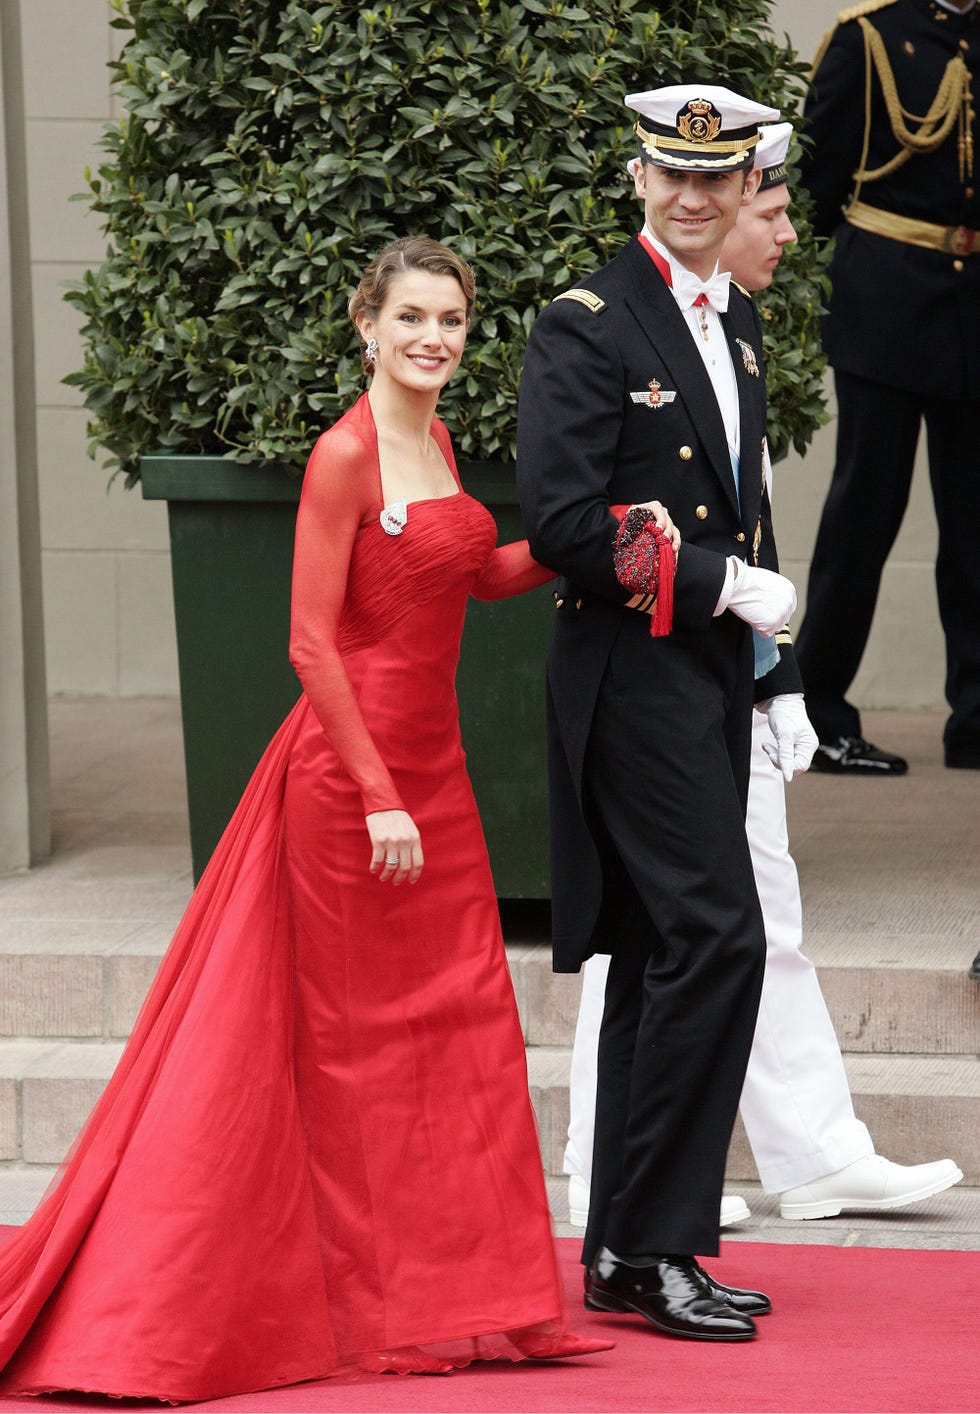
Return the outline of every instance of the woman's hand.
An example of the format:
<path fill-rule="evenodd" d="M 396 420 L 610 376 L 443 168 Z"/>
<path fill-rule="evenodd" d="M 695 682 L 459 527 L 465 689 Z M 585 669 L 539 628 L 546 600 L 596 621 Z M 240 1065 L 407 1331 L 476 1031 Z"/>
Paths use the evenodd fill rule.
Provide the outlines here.
<path fill-rule="evenodd" d="M 650 511 L 658 527 L 670 540 L 676 556 L 681 544 L 681 538 L 679 530 L 673 523 L 666 509 L 659 501 L 655 500 L 636 504 Z"/>
<path fill-rule="evenodd" d="M 420 876 L 424 861 L 419 832 L 410 815 L 402 810 L 370 812 L 365 818 L 372 848 L 369 870 L 383 882 L 391 882 L 396 885 L 407 882 L 414 884 Z"/>

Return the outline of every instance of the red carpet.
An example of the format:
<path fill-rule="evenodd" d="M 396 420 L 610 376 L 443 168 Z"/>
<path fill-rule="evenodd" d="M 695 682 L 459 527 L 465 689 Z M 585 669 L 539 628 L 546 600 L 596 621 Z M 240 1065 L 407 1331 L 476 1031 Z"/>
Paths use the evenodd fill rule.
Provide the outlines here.
<path fill-rule="evenodd" d="M 188 1410 L 250 1411 L 254 1414 L 413 1414 L 417 1411 L 480 1414 L 570 1414 L 574 1411 L 675 1414 L 851 1413 L 972 1414 L 980 1408 L 980 1375 L 977 1362 L 980 1253 L 730 1243 L 722 1259 L 707 1263 L 723 1282 L 762 1288 L 772 1297 L 775 1311 L 759 1321 L 760 1338 L 746 1345 L 689 1343 L 656 1335 L 637 1319 L 580 1315 L 578 1329 L 604 1328 L 619 1343 L 613 1352 L 563 1364 L 477 1365 L 444 1377 L 366 1377 L 356 1381 L 333 1380 L 185 1406 Z M 160 1410 L 160 1404 L 50 1395 L 41 1399 L 0 1399 L 0 1412 Z M 578 1241 L 562 1240 L 560 1246 L 572 1310 L 580 1310 L 581 1276 Z"/>

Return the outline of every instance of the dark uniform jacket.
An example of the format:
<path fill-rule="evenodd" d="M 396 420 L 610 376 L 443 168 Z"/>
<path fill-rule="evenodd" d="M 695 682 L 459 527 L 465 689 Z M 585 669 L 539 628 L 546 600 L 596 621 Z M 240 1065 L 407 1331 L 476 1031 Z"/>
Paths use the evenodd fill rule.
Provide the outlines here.
<path fill-rule="evenodd" d="M 582 811 L 582 769 L 593 713 L 612 644 L 626 616 L 646 618 L 624 605 L 630 594 L 616 581 L 611 553 L 617 526 L 609 505 L 659 499 L 683 535 L 674 591 L 674 629 L 670 639 L 659 639 L 664 665 L 683 654 L 684 670 L 710 670 L 709 638 L 736 633 L 730 613 L 713 618 L 730 554 L 751 560 L 757 528 L 759 565 L 777 568 L 762 462 L 766 404 L 760 323 L 752 299 L 733 285 L 728 313 L 721 318 L 733 357 L 740 407 L 740 495 L 736 490 L 721 414 L 707 372 L 672 293 L 636 237 L 610 263 L 573 291 L 555 299 L 540 315 L 529 337 L 519 402 L 518 487 L 532 554 L 561 574 L 548 668 L 549 756 L 552 832 L 553 928 L 556 970 L 573 972 L 598 946 L 592 935 L 601 904 L 602 882 L 599 860 Z M 791 648 L 786 647 L 775 670 L 755 684 L 757 700 L 801 687 Z M 654 407 L 632 399 L 655 386 L 661 400 Z M 643 749 L 643 709 L 637 703 L 637 750 Z"/>
<path fill-rule="evenodd" d="M 882 177 L 855 182 L 855 171 L 873 172 L 891 163 L 907 146 L 895 132 L 886 95 L 889 69 L 901 108 L 920 119 L 930 111 L 950 62 L 960 57 L 972 73 L 975 94 L 980 73 L 980 6 L 961 16 L 927 0 L 872 0 L 842 13 L 817 64 L 805 111 L 805 131 L 811 140 L 800 163 L 800 178 L 816 201 L 818 233 L 837 236 L 831 272 L 833 293 L 822 336 L 832 366 L 890 387 L 950 398 L 980 398 L 980 255 L 926 249 L 849 225 L 841 214 L 855 188 L 860 201 L 885 211 L 950 228 L 980 229 L 980 125 L 976 116 L 980 95 L 975 96 L 969 130 L 973 145 L 972 172 L 965 129 L 968 103 L 955 116 L 949 133 L 934 152 L 916 152 Z M 887 61 L 886 79 L 866 56 L 875 42 L 869 29 L 879 36 Z M 870 106 L 867 154 L 862 163 L 869 72 Z M 914 133 L 919 123 L 905 118 Z"/>

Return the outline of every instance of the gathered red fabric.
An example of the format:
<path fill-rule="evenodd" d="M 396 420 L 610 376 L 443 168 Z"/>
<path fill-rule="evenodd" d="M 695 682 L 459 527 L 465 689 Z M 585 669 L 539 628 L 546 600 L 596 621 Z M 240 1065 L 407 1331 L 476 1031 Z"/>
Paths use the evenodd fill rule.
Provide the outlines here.
<path fill-rule="evenodd" d="M 352 1370 L 443 1370 L 477 1359 L 551 1358 L 609 1346 L 567 1330 L 527 1079 L 523 1039 L 505 958 L 489 864 L 460 743 L 454 677 L 467 595 L 475 591 L 501 596 L 550 578 L 521 546 L 497 548 L 491 515 L 465 494 L 409 504 L 401 535 L 383 531 L 376 431 L 366 397 L 317 443 L 307 474 L 297 525 L 291 652 L 305 690 L 263 756 L 181 920 L 116 1070 L 37 1212 L 0 1251 L 0 1391 L 21 1394 L 70 1389 L 181 1402 L 251 1391 Z M 365 811 L 400 805 L 412 812 L 427 860 L 419 884 L 395 889 L 370 875 Z M 446 431 L 435 423 L 433 432 L 453 467 Z"/>

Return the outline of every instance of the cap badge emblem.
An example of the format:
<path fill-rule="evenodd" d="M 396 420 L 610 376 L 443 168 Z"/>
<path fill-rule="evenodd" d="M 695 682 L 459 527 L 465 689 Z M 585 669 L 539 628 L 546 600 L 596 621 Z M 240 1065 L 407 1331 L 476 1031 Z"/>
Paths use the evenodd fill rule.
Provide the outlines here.
<path fill-rule="evenodd" d="M 688 141 L 699 144 L 708 144 L 716 139 L 721 129 L 722 123 L 721 115 L 710 101 L 702 99 L 692 99 L 677 114 L 677 129 L 681 137 Z"/>
<path fill-rule="evenodd" d="M 744 367 L 751 376 L 760 377 L 760 371 L 755 352 L 751 345 L 740 338 L 735 340 L 742 353 Z"/>

